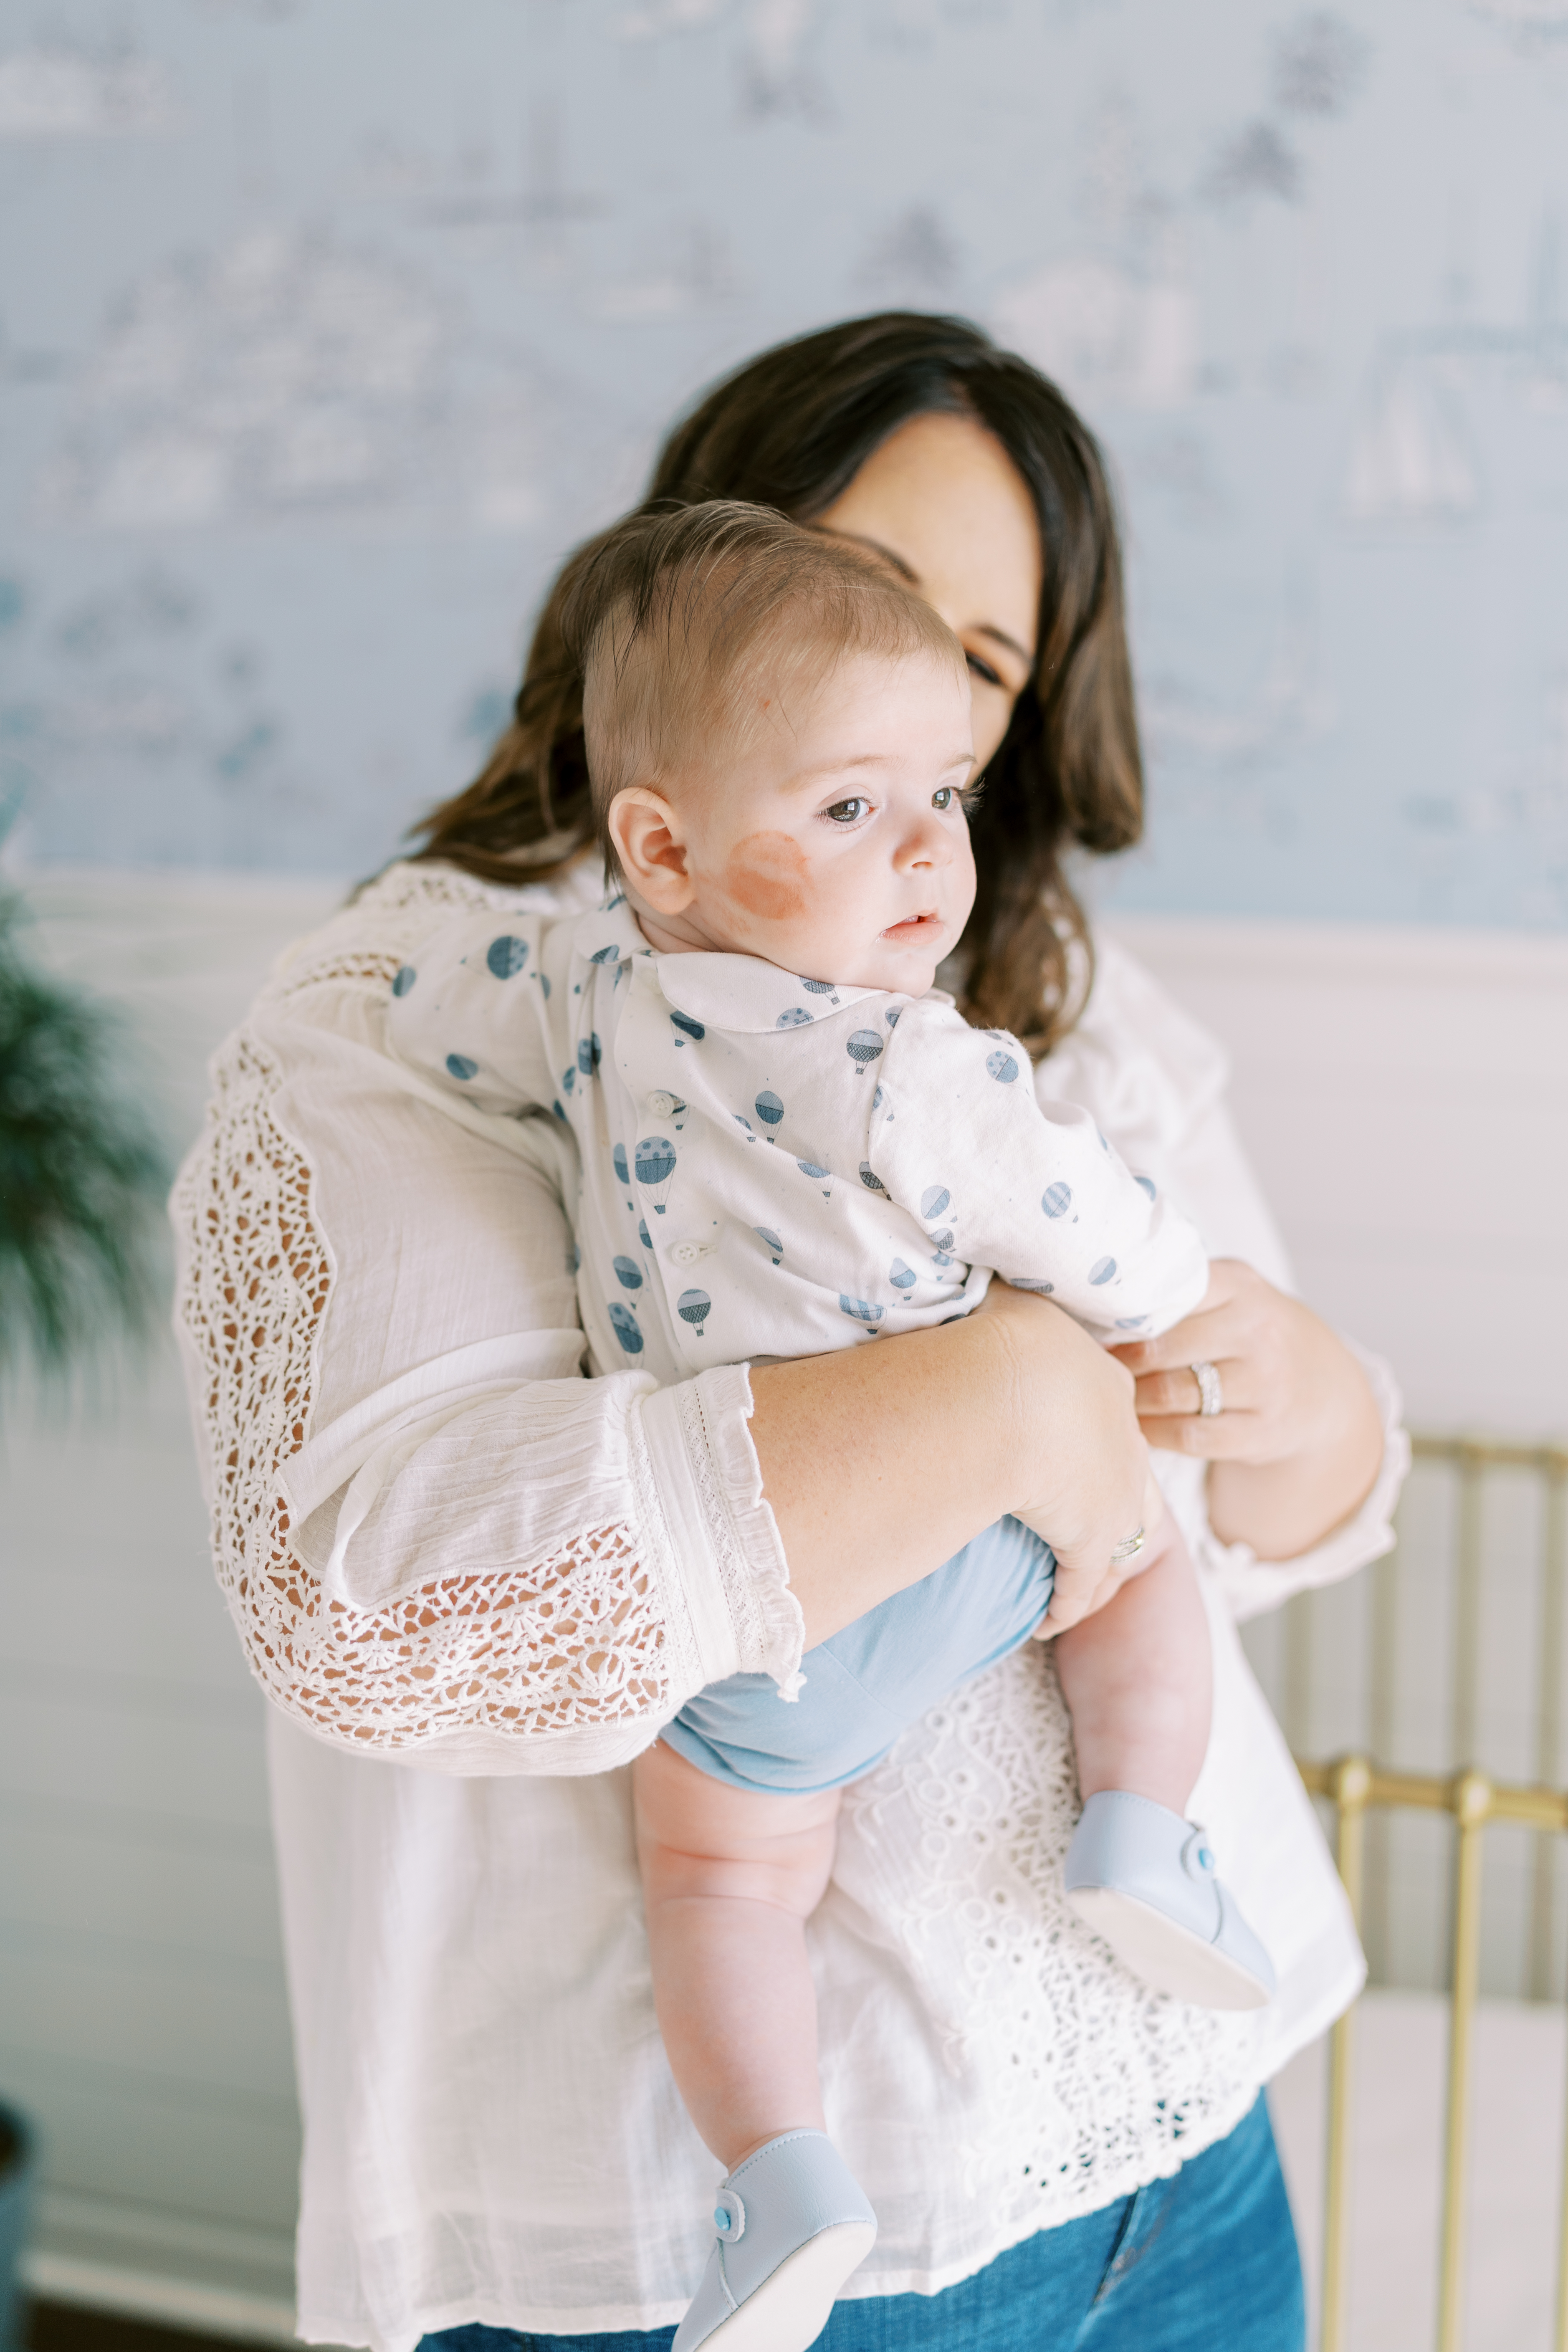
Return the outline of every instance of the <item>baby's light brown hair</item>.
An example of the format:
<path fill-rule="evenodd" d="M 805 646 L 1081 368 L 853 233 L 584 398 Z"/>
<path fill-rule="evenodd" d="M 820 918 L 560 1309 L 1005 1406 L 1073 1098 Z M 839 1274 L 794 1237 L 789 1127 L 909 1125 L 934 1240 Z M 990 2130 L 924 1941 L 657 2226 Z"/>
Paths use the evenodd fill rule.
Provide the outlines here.
<path fill-rule="evenodd" d="M 606 824 L 614 798 L 635 783 L 658 787 L 678 773 L 713 776 L 751 744 L 767 707 L 787 692 L 814 691 L 846 656 L 932 656 L 965 672 L 963 648 L 934 610 L 873 558 L 761 507 L 733 500 L 637 510 L 605 535 L 578 574 L 563 616 L 565 644 L 583 667 L 584 726 L 595 834 L 612 872 L 619 868 Z"/>

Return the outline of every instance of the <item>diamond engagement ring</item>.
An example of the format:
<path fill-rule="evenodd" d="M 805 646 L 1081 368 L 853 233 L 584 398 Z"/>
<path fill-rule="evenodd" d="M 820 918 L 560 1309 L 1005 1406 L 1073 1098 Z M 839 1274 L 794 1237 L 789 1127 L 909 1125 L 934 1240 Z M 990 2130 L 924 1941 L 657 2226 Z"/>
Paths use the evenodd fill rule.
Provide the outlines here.
<path fill-rule="evenodd" d="M 1141 1525 L 1128 1537 L 1117 1544 L 1110 1556 L 1110 1566 L 1121 1566 L 1134 1557 L 1144 1548 L 1146 1538 L 1144 1528 Z"/>
<path fill-rule="evenodd" d="M 1199 1417 L 1218 1417 L 1225 1410 L 1223 1388 L 1217 1369 L 1211 1361 L 1200 1360 L 1192 1363 L 1189 1368 L 1196 1380 L 1200 1394 L 1200 1402 L 1197 1410 Z"/>

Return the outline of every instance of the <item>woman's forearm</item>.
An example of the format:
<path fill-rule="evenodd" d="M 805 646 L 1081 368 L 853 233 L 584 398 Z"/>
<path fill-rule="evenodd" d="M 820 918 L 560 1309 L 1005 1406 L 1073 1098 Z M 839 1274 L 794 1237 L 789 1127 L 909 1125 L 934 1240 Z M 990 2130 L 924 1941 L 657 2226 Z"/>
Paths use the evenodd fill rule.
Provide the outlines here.
<path fill-rule="evenodd" d="M 1082 1329 L 1047 1302 L 995 1286 L 984 1310 L 963 1322 L 840 1353 L 766 1367 L 753 1373 L 752 1434 L 805 1625 L 806 1646 L 816 1645 L 897 1591 L 930 1574 L 999 1516 L 1027 1509 L 1033 1522 L 1059 1509 L 1064 1537 L 1104 1559 L 1138 1517 L 1144 1463 L 1129 1377 Z"/>

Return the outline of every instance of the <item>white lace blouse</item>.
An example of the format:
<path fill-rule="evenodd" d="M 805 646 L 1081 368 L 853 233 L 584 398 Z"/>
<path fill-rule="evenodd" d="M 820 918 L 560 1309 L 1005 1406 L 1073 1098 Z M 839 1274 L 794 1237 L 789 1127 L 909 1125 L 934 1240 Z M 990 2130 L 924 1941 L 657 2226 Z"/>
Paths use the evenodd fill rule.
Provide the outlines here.
<path fill-rule="evenodd" d="M 215 1065 L 211 1116 L 176 1184 L 179 1310 L 219 1575 L 253 1667 L 270 1699 L 275 1811 L 306 2138 L 300 2242 L 300 2331 L 306 2339 L 406 2351 L 425 2331 L 472 2321 L 552 2333 L 652 2327 L 679 2318 L 702 2265 L 713 2166 L 679 2105 L 655 2026 L 622 1767 L 698 1687 L 737 1670 L 793 1674 L 802 1629 L 749 1435 L 745 1369 L 719 1369 L 662 1391 L 636 1371 L 583 1379 L 559 1129 L 432 1104 L 384 1050 L 389 982 L 424 939 L 462 909 L 545 910 L 588 903 L 601 883 L 589 872 L 552 891 L 490 888 L 443 868 L 399 866 L 291 951 Z M 1200 1465 L 1162 1456 L 1165 1488 L 1205 1572 L 1216 1651 L 1215 1734 L 1194 1804 L 1280 1973 L 1279 1998 L 1257 2015 L 1206 2014 L 1146 1994 L 1060 1904 L 1059 1862 L 1078 1809 L 1067 1722 L 1046 1646 L 1030 1643 L 931 1712 L 847 1798 L 834 1885 L 812 1925 L 830 2125 L 879 2210 L 881 2235 L 849 2293 L 936 2292 L 1028 2234 L 1120 2198 L 1229 2131 L 1267 2078 L 1354 1994 L 1362 1963 L 1310 1807 L 1240 1653 L 1233 1621 L 1383 1553 L 1406 1454 L 1391 1381 L 1373 1364 L 1390 1433 L 1382 1475 L 1363 1510 L 1310 1554 L 1278 1566 L 1219 1543 L 1205 1523 Z M 1196 1217 L 1209 1248 L 1286 1279 L 1281 1249 L 1222 1108 L 1222 1056 L 1128 955 L 1104 943 L 1088 1015 L 1042 1074 Z"/>

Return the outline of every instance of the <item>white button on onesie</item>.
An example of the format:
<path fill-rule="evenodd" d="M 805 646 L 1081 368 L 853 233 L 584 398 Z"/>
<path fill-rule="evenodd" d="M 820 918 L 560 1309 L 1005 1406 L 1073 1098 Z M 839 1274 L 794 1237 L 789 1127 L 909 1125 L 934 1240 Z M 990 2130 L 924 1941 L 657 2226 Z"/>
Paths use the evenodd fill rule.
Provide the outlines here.
<path fill-rule="evenodd" d="M 1007 1033 L 972 1029 L 940 991 L 917 998 L 802 978 L 746 954 L 653 952 L 618 897 L 596 912 L 563 918 L 465 916 L 434 936 L 395 980 L 389 1031 L 394 1055 L 420 1076 L 491 1114 L 553 1116 L 570 1127 L 580 1150 L 578 1297 L 595 1370 L 647 1369 L 663 1386 L 717 1363 L 808 1356 L 955 1318 L 979 1304 L 992 1273 L 1054 1297 L 1103 1340 L 1164 1330 L 1198 1305 L 1207 1284 L 1207 1260 L 1192 1225 L 1126 1168 L 1080 1108 L 1036 1101 L 1027 1054 Z"/>

